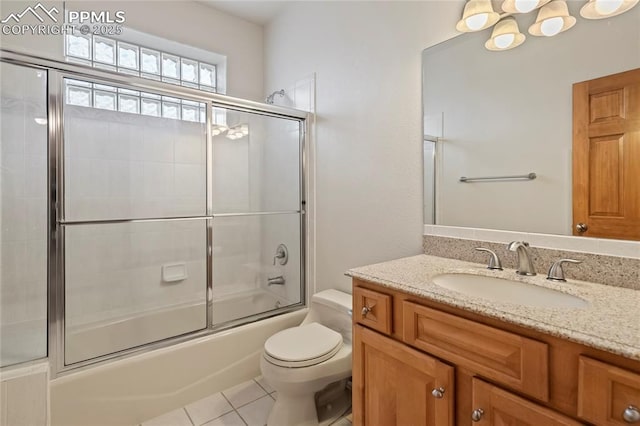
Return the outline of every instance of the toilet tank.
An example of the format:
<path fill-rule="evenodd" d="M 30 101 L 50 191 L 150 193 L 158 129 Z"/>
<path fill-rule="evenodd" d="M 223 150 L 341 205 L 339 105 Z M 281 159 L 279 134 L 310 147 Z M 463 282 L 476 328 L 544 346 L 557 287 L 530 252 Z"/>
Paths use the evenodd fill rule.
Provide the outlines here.
<path fill-rule="evenodd" d="M 328 289 L 312 295 L 308 315 L 301 324 L 316 322 L 342 334 L 344 342 L 351 343 L 352 337 L 352 295 L 335 289 Z"/>

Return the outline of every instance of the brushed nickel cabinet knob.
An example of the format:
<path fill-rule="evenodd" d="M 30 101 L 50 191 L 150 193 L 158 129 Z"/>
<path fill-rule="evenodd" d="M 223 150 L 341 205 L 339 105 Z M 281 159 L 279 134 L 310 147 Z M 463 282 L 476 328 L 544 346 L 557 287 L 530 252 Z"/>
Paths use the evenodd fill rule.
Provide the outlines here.
<path fill-rule="evenodd" d="M 371 308 L 366 306 L 363 307 L 361 312 L 363 316 L 366 316 L 370 311 L 371 313 Z"/>
<path fill-rule="evenodd" d="M 484 410 L 480 408 L 473 410 L 471 417 L 473 422 L 479 422 L 482 418 L 484 414 Z"/>
<path fill-rule="evenodd" d="M 625 422 L 631 424 L 640 422 L 640 412 L 637 407 L 630 405 L 624 411 L 622 416 Z"/>
<path fill-rule="evenodd" d="M 444 387 L 440 387 L 438 388 L 434 388 L 431 393 L 434 398 L 438 399 L 442 399 L 444 396 L 445 391 Z"/>
<path fill-rule="evenodd" d="M 587 231 L 588 229 L 588 225 L 584 223 L 578 223 L 576 226 L 576 228 L 577 232 L 582 233 Z"/>

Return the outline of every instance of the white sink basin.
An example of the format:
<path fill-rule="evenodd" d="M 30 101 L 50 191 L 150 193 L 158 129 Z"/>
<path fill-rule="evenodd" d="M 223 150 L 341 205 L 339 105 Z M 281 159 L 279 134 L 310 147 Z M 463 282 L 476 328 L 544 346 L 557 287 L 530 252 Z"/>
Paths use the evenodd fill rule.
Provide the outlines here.
<path fill-rule="evenodd" d="M 554 308 L 579 308 L 589 306 L 588 302 L 578 297 L 548 288 L 506 279 L 468 274 L 452 274 L 435 275 L 433 282 L 438 286 L 474 297 L 500 302 L 507 302 L 531 307 Z"/>

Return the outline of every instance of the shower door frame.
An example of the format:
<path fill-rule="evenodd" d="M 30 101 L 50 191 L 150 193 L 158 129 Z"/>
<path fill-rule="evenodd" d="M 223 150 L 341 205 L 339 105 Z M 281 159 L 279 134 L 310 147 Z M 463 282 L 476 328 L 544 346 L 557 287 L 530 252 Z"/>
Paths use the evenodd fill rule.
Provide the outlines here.
<path fill-rule="evenodd" d="M 48 184 L 48 268 L 47 315 L 48 319 L 47 348 L 52 378 L 130 356 L 147 352 L 216 333 L 233 327 L 304 308 L 307 301 L 307 237 L 306 190 L 308 166 L 307 134 L 311 115 L 306 112 L 252 101 L 148 79 L 30 55 L 0 48 L 0 61 L 42 69 L 47 72 Z M 86 80 L 136 90 L 148 91 L 167 96 L 172 96 L 204 103 L 206 110 L 205 126 L 206 130 L 206 210 L 204 216 L 174 217 L 151 219 L 123 219 L 83 221 L 64 221 L 64 130 L 63 119 L 64 97 L 64 78 Z M 64 361 L 65 347 L 65 279 L 64 229 L 67 225 L 90 223 L 127 223 L 178 220 L 204 220 L 206 224 L 206 327 L 201 329 L 67 365 Z M 254 214 L 275 214 L 298 213 L 300 221 L 300 301 L 295 304 L 217 325 L 213 324 L 213 219 L 234 214 L 214 214 L 212 191 L 213 185 L 213 145 L 211 132 L 213 112 L 215 107 L 272 117 L 297 121 L 299 126 L 299 176 L 300 180 L 299 209 L 295 211 L 263 212 Z"/>

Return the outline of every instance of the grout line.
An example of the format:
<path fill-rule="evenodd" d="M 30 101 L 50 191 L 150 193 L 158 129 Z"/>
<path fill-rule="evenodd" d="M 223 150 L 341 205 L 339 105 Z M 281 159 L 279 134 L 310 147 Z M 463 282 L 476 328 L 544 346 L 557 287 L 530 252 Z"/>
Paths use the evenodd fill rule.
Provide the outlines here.
<path fill-rule="evenodd" d="M 185 405 L 185 407 L 182 407 L 182 408 L 186 414 L 188 418 L 192 425 L 193 426 L 199 426 L 194 424 L 196 423 L 192 420 L 192 419 L 188 412 Z"/>
<path fill-rule="evenodd" d="M 239 406 L 238 409 L 242 408 L 265 397 L 270 396 L 270 394 L 266 393 L 265 395 L 261 395 L 261 396 L 251 401 Z"/>
<path fill-rule="evenodd" d="M 259 387 L 259 388 L 263 390 L 264 394 L 256 398 L 237 407 L 238 409 L 243 407 L 260 399 L 266 396 L 270 396 L 270 394 L 261 386 L 254 380 L 256 379 L 252 379 Z M 224 391 L 222 391 L 223 396 L 224 396 L 233 408 L 236 409 L 236 408 L 224 394 Z"/>
<path fill-rule="evenodd" d="M 256 384 L 258 384 L 259 387 L 268 395 L 270 395 L 270 392 L 266 391 L 268 390 L 264 388 L 256 379 L 255 377 L 254 379 L 253 379 Z M 275 392 L 276 391 L 272 391 L 271 393 Z"/>
<path fill-rule="evenodd" d="M 236 409 L 228 398 L 223 394 L 224 390 L 221 394 L 226 401 L 227 399 L 227 401 L 232 408 L 233 410 L 236 414 L 246 426 L 248 426 L 248 424 L 245 420 Z"/>

